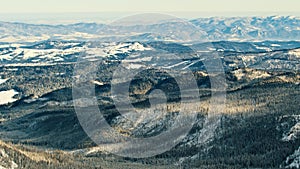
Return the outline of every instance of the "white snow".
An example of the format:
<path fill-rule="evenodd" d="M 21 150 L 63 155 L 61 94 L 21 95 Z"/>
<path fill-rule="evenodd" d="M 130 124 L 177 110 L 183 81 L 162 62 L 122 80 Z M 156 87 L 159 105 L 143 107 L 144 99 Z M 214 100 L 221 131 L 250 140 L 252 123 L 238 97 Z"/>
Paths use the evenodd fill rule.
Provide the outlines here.
<path fill-rule="evenodd" d="M 5 70 L 10 71 L 18 71 L 20 69 L 16 68 L 8 68 Z"/>
<path fill-rule="evenodd" d="M 126 68 L 129 69 L 139 69 L 143 67 L 143 65 L 139 64 L 130 64 L 126 65 Z"/>
<path fill-rule="evenodd" d="M 64 75 L 66 74 L 64 73 L 55 73 L 55 75 L 59 76 Z"/>
<path fill-rule="evenodd" d="M 85 57 L 88 58 L 96 56 L 101 57 L 105 57 L 107 54 L 102 50 L 104 49 L 98 48 L 88 48 L 87 50 L 86 48 L 86 52 L 89 56 L 90 54 L 90 56 Z"/>
<path fill-rule="evenodd" d="M 280 47 L 282 45 L 276 44 L 271 44 L 272 47 Z"/>
<path fill-rule="evenodd" d="M 215 48 L 208 47 L 207 49 L 210 51 L 215 51 L 217 49 Z"/>
<path fill-rule="evenodd" d="M 0 78 L 0 84 L 2 84 L 6 82 L 8 79 L 9 81 L 9 78 L 3 79 Z"/>
<path fill-rule="evenodd" d="M 289 141 L 296 140 L 299 136 L 300 138 L 300 122 L 299 122 L 295 124 L 286 135 L 285 133 L 284 136 L 282 139 L 284 141 Z"/>
<path fill-rule="evenodd" d="M 0 37 L 0 41 L 3 42 L 12 43 L 16 42 L 20 43 L 25 42 L 34 42 L 46 40 L 50 38 L 50 36 L 49 35 L 33 36 L 23 36 L 19 35 L 15 36 L 13 35 L 9 35 L 11 36 Z"/>
<path fill-rule="evenodd" d="M 268 51 L 268 52 L 273 50 L 269 49 L 271 48 L 266 47 L 256 46 L 256 49 Z"/>
<path fill-rule="evenodd" d="M 139 57 L 137 58 L 132 59 L 128 58 L 127 57 L 124 61 L 123 59 L 123 62 L 147 62 L 148 60 L 148 62 L 152 60 L 152 57 Z"/>
<path fill-rule="evenodd" d="M 135 42 L 135 43 L 130 46 L 129 45 L 129 50 L 140 51 L 151 50 L 151 48 L 144 47 L 142 44 Z"/>
<path fill-rule="evenodd" d="M 17 48 L 17 49 L 12 52 L 13 53 L 5 54 L 0 56 L 0 60 L 11 60 L 15 57 L 17 56 L 19 59 L 26 60 L 34 58 L 37 58 L 34 60 L 41 59 L 59 59 L 59 61 L 60 61 L 64 60 L 60 57 L 57 56 L 60 56 L 72 54 L 77 52 L 81 52 L 84 50 L 81 48 L 73 48 L 64 50 L 56 49 L 46 49 L 48 50 L 40 49 L 31 49 Z"/>
<path fill-rule="evenodd" d="M 144 47 L 143 45 L 137 42 L 136 42 L 132 44 L 130 43 L 123 43 L 115 44 L 117 43 L 112 43 L 108 46 L 105 49 L 104 47 L 104 52 L 110 55 L 114 55 L 122 53 L 129 53 L 133 51 L 140 51 L 151 50 L 151 48 Z"/>
<path fill-rule="evenodd" d="M 130 43 L 104 43 L 102 47 L 94 48 L 86 48 L 85 50 L 88 55 L 86 58 L 89 59 L 89 58 L 93 58 L 96 56 L 101 57 L 105 57 L 120 54 L 124 54 L 129 53 L 133 51 L 140 51 L 151 50 L 151 48 L 144 47 L 142 44 L 136 42 L 132 44 Z"/>
<path fill-rule="evenodd" d="M 278 15 L 274 16 L 273 15 L 272 19 L 279 19 L 283 17 L 279 15 Z"/>
<path fill-rule="evenodd" d="M 33 99 L 27 99 L 23 101 L 26 103 L 32 103 L 38 100 L 35 98 L 31 98 Z"/>
<path fill-rule="evenodd" d="M 163 67 L 164 68 L 169 69 L 179 66 L 183 64 L 188 63 L 188 61 L 183 61 L 169 66 Z"/>
<path fill-rule="evenodd" d="M 292 155 L 288 156 L 286 160 L 287 161 L 285 162 L 289 164 L 284 168 L 300 168 L 300 146 L 299 149 L 295 151 Z M 293 161 L 289 163 L 290 160 L 291 160 Z"/>
<path fill-rule="evenodd" d="M 195 61 L 191 63 L 182 69 L 184 70 L 199 62 L 202 60 L 202 59 L 199 61 L 200 60 L 196 61 Z"/>
<path fill-rule="evenodd" d="M 0 61 L 7 60 L 11 60 L 13 57 L 14 56 L 8 55 L 0 55 Z"/>
<path fill-rule="evenodd" d="M 94 80 L 94 81 L 91 82 L 95 84 L 97 85 L 102 86 L 105 84 L 102 82 L 98 81 Z"/>
<path fill-rule="evenodd" d="M 297 49 L 289 51 L 288 55 L 289 53 L 289 55 L 293 55 L 297 57 L 300 57 L 300 49 Z"/>
<path fill-rule="evenodd" d="M 61 62 L 66 61 L 66 56 L 71 56 L 77 53 L 85 53 L 88 55 L 83 57 L 84 59 L 91 60 L 96 60 L 102 57 L 113 56 L 119 54 L 127 54 L 131 53 L 135 51 L 139 51 L 152 50 L 152 48 L 144 46 L 143 44 L 137 42 L 131 43 L 102 43 L 100 47 L 91 48 L 84 46 L 79 47 L 73 45 L 78 45 L 78 43 L 63 43 L 53 44 L 54 42 L 52 44 L 57 46 L 74 46 L 67 49 L 39 49 L 25 48 L 21 46 L 15 45 L 17 49 L 11 48 L 4 51 L 0 52 L 0 61 L 14 61 L 8 64 L 22 64 L 20 65 L 29 64 L 45 64 L 45 63 L 49 64 L 57 62 Z M 136 61 L 148 61 L 152 59 L 148 57 L 149 58 L 144 58 L 134 60 Z"/>
<path fill-rule="evenodd" d="M 13 98 L 14 96 L 18 94 L 18 92 L 13 89 L 6 91 L 1 91 L 0 94 L 0 105 L 4 105 L 5 104 L 14 102 L 18 100 L 18 99 Z"/>

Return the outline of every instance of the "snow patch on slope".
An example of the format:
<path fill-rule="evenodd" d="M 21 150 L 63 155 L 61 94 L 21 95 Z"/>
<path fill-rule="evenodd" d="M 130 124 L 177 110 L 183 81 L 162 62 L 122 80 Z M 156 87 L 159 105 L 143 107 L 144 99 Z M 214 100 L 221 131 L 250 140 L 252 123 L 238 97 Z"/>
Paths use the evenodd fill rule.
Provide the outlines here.
<path fill-rule="evenodd" d="M 2 45 L 3 47 L 0 51 L 0 61 L 4 62 L 1 64 L 15 64 L 19 65 L 32 64 L 50 64 L 64 62 L 75 62 L 79 56 L 82 56 L 83 58 L 91 61 L 106 57 L 113 56 L 123 55 L 123 54 L 127 55 L 136 51 L 141 51 L 152 50 L 152 48 L 144 46 L 143 44 L 136 42 L 117 43 L 117 42 L 110 43 L 92 44 L 88 44 L 82 45 L 78 43 L 70 42 L 51 42 L 53 41 L 41 43 L 33 46 L 24 46 L 12 47 L 12 45 Z"/>
<path fill-rule="evenodd" d="M 15 99 L 14 96 L 20 93 L 18 93 L 18 92 L 13 89 L 6 91 L 1 91 L 0 94 L 0 105 L 9 104 L 7 103 L 12 103 L 18 100 L 19 99 Z"/>
<path fill-rule="evenodd" d="M 300 57 L 300 49 L 297 49 L 289 51 L 289 53 L 287 54 L 293 55 L 297 57 Z"/>
<path fill-rule="evenodd" d="M 292 118 L 294 118 L 296 122 L 296 124 L 292 127 L 291 128 L 288 132 L 283 134 L 283 136 L 282 140 L 285 141 L 292 141 L 297 139 L 300 138 L 300 115 L 293 115 Z"/>
<path fill-rule="evenodd" d="M 289 164 L 284 168 L 300 168 L 300 146 L 299 149 L 295 151 L 292 155 L 288 156 L 286 160 L 286 164 Z"/>
<path fill-rule="evenodd" d="M 151 50 L 152 48 L 145 47 L 145 46 L 137 42 L 133 43 L 134 44 L 130 43 L 118 43 L 120 44 L 113 43 L 108 46 L 104 49 L 105 53 L 110 54 L 108 55 L 113 55 L 125 53 L 129 53 L 133 51 L 140 51 Z"/>
<path fill-rule="evenodd" d="M 6 82 L 8 79 L 9 81 L 9 78 L 3 79 L 0 78 L 0 84 L 2 84 Z"/>

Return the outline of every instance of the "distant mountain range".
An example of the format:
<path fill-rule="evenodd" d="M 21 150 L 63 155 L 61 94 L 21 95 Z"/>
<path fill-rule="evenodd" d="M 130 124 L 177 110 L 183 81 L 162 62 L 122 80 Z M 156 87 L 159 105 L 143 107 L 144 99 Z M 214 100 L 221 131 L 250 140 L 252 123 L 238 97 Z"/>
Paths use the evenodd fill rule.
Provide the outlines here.
<path fill-rule="evenodd" d="M 36 42 L 42 40 L 105 40 L 112 41 L 116 40 L 141 41 L 155 41 L 159 40 L 166 41 L 175 40 L 174 36 L 178 30 L 187 30 L 187 25 L 176 21 L 170 21 L 170 22 L 148 25 L 113 26 L 111 25 L 91 23 L 81 23 L 65 25 L 39 25 L 19 23 L 0 22 L 0 42 Z M 239 41 L 251 41 L 255 40 L 259 41 L 268 40 L 282 40 L 287 41 L 300 39 L 300 18 L 292 16 L 272 16 L 268 17 L 235 17 L 223 18 L 219 17 L 205 18 L 201 18 L 188 21 L 195 25 L 198 30 L 194 29 L 189 31 L 189 36 L 199 41 L 218 41 L 222 40 Z"/>

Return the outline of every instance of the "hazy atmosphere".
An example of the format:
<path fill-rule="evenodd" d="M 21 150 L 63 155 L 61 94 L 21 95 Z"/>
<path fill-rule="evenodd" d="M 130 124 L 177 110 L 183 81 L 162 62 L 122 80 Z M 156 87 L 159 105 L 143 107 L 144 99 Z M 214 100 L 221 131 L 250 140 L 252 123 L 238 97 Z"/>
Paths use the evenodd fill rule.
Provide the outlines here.
<path fill-rule="evenodd" d="M 224 1 L 220 0 L 187 0 L 183 1 L 179 0 L 154 0 L 150 1 L 132 0 L 116 0 L 112 1 L 98 0 L 66 0 L 62 1 L 56 0 L 51 1 L 29 0 L 25 1 L 13 0 L 8 1 L 2 1 L 0 8 L 0 21 L 10 21 L 32 23 L 61 24 L 59 23 L 90 22 L 107 22 L 121 17 L 138 13 L 152 12 L 169 14 L 180 17 L 189 19 L 192 18 L 218 16 L 223 16 L 227 17 L 236 16 L 259 16 L 282 15 L 289 16 L 287 15 L 300 16 L 299 10 L 300 2 L 299 0 L 290 0 L 286 1 L 280 0 L 254 0 L 250 1 L 238 0 L 228 0 Z"/>

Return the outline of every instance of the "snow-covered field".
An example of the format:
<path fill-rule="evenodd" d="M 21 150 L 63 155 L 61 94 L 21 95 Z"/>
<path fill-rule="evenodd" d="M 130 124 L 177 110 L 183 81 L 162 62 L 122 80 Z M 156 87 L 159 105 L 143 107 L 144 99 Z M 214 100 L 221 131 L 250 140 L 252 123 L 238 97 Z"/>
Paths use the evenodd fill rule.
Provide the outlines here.
<path fill-rule="evenodd" d="M 9 78 L 3 79 L 0 78 L 0 84 L 2 84 L 6 82 L 8 79 L 9 81 Z"/>
<path fill-rule="evenodd" d="M 297 150 L 291 155 L 287 157 L 286 162 L 287 164 L 289 161 L 293 161 L 287 166 L 285 167 L 288 168 L 300 168 L 300 146 L 298 150 Z"/>
<path fill-rule="evenodd" d="M 13 64 L 19 66 L 31 64 L 36 65 L 40 65 L 58 63 L 65 62 L 63 63 L 71 62 L 75 62 L 78 57 L 82 57 L 88 60 L 93 60 L 110 56 L 115 56 L 119 54 L 128 54 L 132 52 L 139 51 L 152 50 L 152 48 L 144 46 L 143 44 L 137 42 L 129 43 L 104 43 L 96 45 L 96 47 L 90 44 L 82 44 L 69 42 L 54 44 L 54 42 L 47 43 L 34 46 L 28 46 L 24 45 L 22 46 L 18 46 L 14 45 L 14 47 L 5 45 L 0 46 L 0 65 L 3 64 L 9 65 Z"/>
<path fill-rule="evenodd" d="M 6 91 L 0 91 L 0 105 L 2 105 L 14 102 L 18 100 L 19 99 L 17 99 L 13 97 L 19 93 L 13 89 L 10 90 Z"/>

